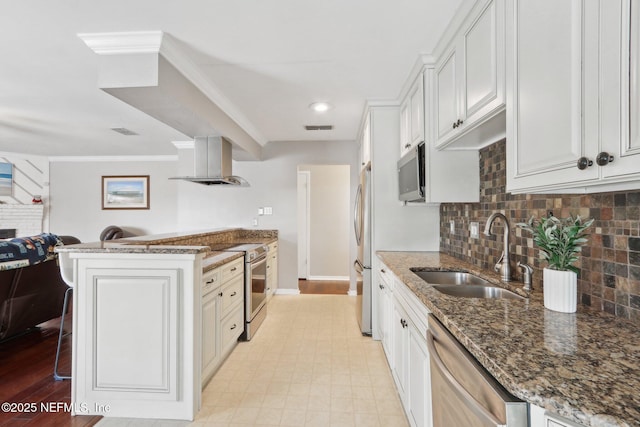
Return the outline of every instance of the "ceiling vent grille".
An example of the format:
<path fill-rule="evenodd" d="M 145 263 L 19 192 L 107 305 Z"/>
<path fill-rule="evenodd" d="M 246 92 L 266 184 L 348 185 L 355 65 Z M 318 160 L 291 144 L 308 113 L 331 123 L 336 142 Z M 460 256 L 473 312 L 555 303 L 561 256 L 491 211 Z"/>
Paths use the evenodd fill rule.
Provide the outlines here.
<path fill-rule="evenodd" d="M 330 125 L 307 125 L 306 124 L 305 129 L 309 131 L 326 130 L 332 130 L 334 126 Z"/>
<path fill-rule="evenodd" d="M 126 128 L 111 128 L 111 130 L 126 136 L 131 136 L 138 135 L 137 133 Z"/>

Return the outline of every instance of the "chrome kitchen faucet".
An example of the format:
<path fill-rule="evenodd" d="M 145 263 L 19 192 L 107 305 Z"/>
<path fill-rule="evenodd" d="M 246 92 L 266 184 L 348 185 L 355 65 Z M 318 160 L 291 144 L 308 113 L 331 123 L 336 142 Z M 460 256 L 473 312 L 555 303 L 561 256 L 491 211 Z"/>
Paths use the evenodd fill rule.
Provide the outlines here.
<path fill-rule="evenodd" d="M 483 233 L 487 236 L 491 236 L 491 227 L 496 218 L 500 217 L 504 223 L 503 250 L 502 254 L 495 266 L 494 270 L 501 273 L 501 280 L 505 282 L 511 281 L 509 245 L 510 224 L 506 216 L 499 212 L 494 212 L 488 219 Z"/>

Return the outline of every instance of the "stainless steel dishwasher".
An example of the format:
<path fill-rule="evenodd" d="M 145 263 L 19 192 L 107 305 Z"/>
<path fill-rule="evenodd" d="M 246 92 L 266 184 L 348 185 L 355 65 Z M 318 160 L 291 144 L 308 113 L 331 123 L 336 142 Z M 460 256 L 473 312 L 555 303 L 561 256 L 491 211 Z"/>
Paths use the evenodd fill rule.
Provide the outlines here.
<path fill-rule="evenodd" d="M 433 427 L 476 427 L 495 426 L 528 427 L 528 414 L 527 403 L 509 394 L 475 359 L 434 316 L 430 314 L 428 322 L 427 342 L 430 355 Z"/>

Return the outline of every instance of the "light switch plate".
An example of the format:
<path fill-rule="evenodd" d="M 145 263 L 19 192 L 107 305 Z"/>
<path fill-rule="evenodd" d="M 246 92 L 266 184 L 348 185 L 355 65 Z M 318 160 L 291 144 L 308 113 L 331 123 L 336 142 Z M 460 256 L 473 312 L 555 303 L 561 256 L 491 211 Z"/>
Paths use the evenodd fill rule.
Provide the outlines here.
<path fill-rule="evenodd" d="M 272 207 L 264 207 L 264 214 L 267 215 L 272 215 L 273 213 Z"/>
<path fill-rule="evenodd" d="M 258 208 L 258 215 L 263 215 L 265 214 L 264 209 L 265 208 L 260 208 L 262 207 Z"/>
<path fill-rule="evenodd" d="M 479 223 L 477 222 L 471 222 L 470 225 L 470 237 L 473 238 L 479 238 Z"/>

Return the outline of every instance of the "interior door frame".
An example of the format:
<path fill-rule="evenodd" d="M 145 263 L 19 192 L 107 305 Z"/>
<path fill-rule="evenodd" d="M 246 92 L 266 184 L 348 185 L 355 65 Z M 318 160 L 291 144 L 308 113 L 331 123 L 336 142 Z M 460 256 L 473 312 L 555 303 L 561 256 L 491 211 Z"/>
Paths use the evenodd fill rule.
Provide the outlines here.
<path fill-rule="evenodd" d="M 310 187 L 311 171 L 299 171 L 297 172 L 298 218 L 298 279 L 307 279 L 310 274 L 310 265 L 309 261 L 310 251 Z M 304 267 L 302 264 L 304 261 Z"/>

